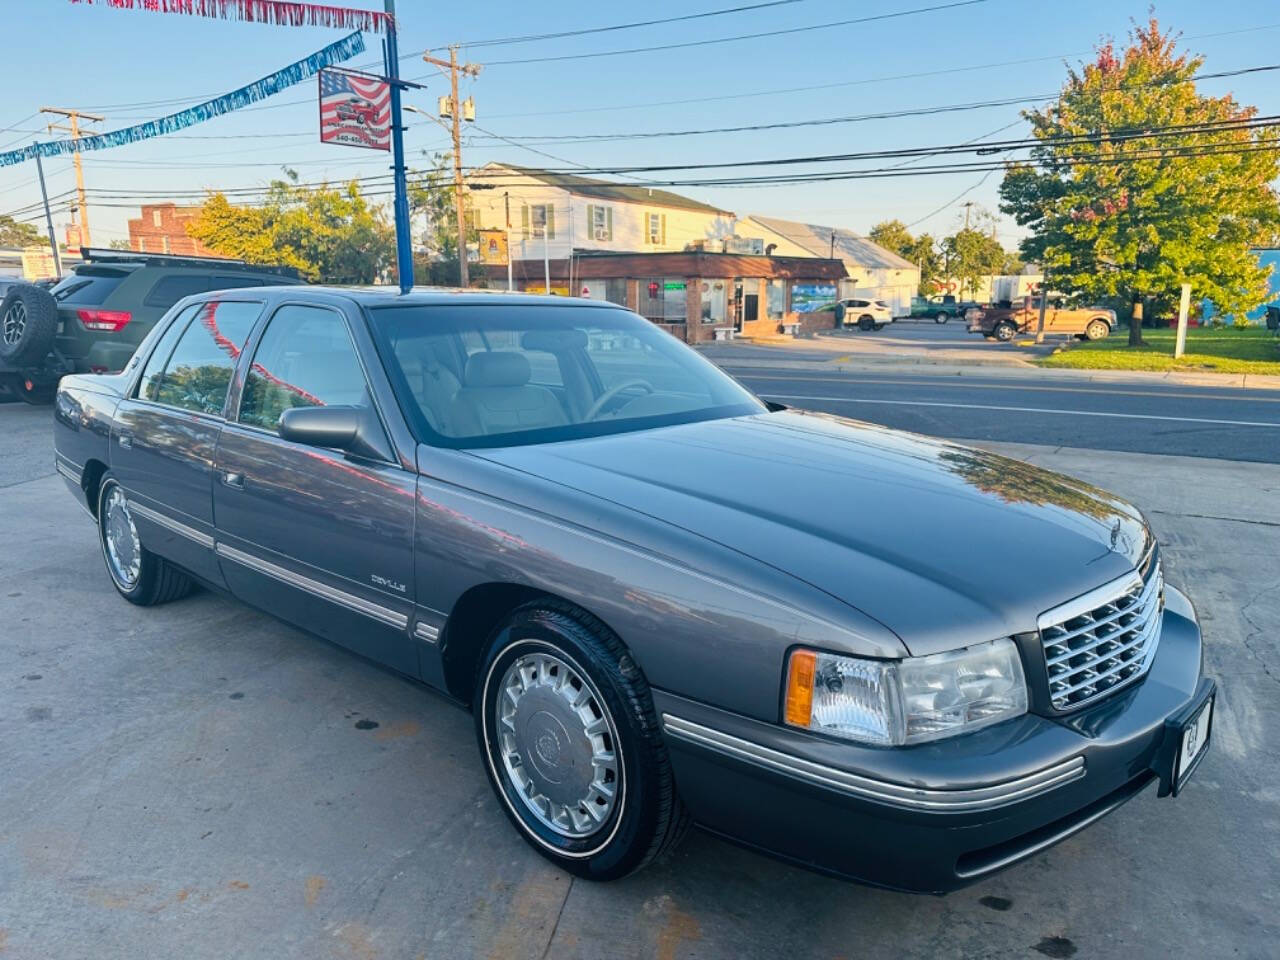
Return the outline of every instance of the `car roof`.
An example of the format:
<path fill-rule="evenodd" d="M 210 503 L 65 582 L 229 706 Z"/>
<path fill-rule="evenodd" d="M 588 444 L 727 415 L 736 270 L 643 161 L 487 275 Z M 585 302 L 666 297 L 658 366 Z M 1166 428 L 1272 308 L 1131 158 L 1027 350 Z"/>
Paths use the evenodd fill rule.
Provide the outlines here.
<path fill-rule="evenodd" d="M 619 305 L 608 301 L 515 292 L 453 288 L 415 287 L 409 293 L 401 294 L 398 287 L 386 286 L 354 287 L 280 284 L 252 288 L 256 292 L 270 293 L 276 292 L 294 299 L 304 298 L 312 294 L 319 300 L 337 297 L 346 298 L 366 307 L 399 306 L 429 306 L 456 305 L 464 302 L 469 305 L 492 305 L 557 306 L 578 308 L 605 307 L 624 309 Z"/>

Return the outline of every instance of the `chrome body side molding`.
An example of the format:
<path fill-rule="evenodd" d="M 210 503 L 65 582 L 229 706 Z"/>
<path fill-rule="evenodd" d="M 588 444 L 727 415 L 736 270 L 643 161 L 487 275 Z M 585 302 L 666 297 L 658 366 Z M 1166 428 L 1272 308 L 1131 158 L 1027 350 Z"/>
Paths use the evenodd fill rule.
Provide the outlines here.
<path fill-rule="evenodd" d="M 873 801 L 910 810 L 943 813 L 960 813 L 989 810 L 1033 797 L 1083 777 L 1085 773 L 1085 759 L 1078 756 L 1019 778 L 981 787 L 942 790 L 914 787 L 858 775 L 801 758 L 665 713 L 662 718 L 665 732 L 674 738 L 695 744 L 747 763 L 840 792 L 854 798 Z"/>

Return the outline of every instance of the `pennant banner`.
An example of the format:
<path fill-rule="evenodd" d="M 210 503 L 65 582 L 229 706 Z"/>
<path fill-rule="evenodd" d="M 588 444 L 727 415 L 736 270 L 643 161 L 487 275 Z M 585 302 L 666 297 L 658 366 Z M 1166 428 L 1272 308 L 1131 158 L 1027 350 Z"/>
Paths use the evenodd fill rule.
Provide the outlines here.
<path fill-rule="evenodd" d="M 219 97 L 152 121 L 94 136 L 33 144 L 24 148 L 0 154 L 0 167 L 10 166 L 37 157 L 53 157 L 83 151 L 106 149 L 169 134 L 234 111 L 254 102 L 264 99 L 317 74 L 322 68 L 346 60 L 363 52 L 365 45 L 359 32 L 355 32 L 313 54 L 251 84 Z"/>
<path fill-rule="evenodd" d="M 281 0 L 70 0 L 88 5 L 98 2 L 109 7 L 123 9 L 140 9 L 150 12 L 182 14 L 201 17 L 288 26 L 323 26 L 338 29 L 384 32 L 392 25 L 391 15 L 385 12 L 337 6 Z"/>

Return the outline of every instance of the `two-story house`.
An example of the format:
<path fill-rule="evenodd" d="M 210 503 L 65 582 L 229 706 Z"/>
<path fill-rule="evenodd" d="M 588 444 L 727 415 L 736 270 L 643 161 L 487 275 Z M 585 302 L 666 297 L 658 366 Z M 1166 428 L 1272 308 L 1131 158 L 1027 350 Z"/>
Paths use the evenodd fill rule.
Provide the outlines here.
<path fill-rule="evenodd" d="M 477 229 L 506 228 L 510 216 L 510 255 L 516 260 L 563 260 L 581 251 L 647 253 L 682 251 L 709 241 L 734 235 L 735 214 L 669 191 L 607 182 L 574 174 L 563 174 L 509 164 L 489 163 L 468 177 L 472 224 Z"/>

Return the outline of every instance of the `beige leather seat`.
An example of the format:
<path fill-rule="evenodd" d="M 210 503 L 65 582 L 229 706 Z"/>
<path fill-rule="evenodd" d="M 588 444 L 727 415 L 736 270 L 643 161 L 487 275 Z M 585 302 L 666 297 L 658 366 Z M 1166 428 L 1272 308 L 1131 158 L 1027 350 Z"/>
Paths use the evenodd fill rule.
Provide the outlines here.
<path fill-rule="evenodd" d="M 560 403 L 550 390 L 530 383 L 531 369 L 527 358 L 519 352 L 488 351 L 470 355 L 465 368 L 462 386 L 451 404 L 449 420 L 455 436 L 474 436 L 551 427 L 566 424 L 568 420 Z"/>

